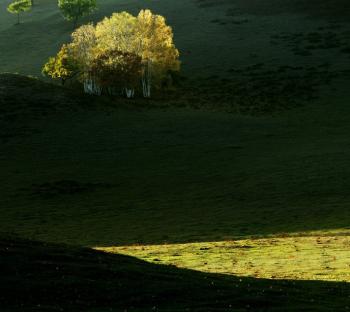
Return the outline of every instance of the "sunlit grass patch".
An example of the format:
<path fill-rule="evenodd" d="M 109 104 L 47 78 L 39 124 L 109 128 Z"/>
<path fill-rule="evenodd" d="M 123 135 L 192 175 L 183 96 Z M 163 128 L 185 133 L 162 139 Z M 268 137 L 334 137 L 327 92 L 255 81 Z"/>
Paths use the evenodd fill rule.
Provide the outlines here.
<path fill-rule="evenodd" d="M 242 276 L 247 276 L 259 278 L 305 280 L 343 281 L 350 282 L 350 236 L 301 236 L 297 237 L 250 239 L 231 241 L 196 243 L 141 246 L 106 247 L 96 248 L 107 252 L 118 253 L 137 257 L 150 262 L 174 265 L 183 268 L 188 268 L 206 272 L 211 272 Z"/>

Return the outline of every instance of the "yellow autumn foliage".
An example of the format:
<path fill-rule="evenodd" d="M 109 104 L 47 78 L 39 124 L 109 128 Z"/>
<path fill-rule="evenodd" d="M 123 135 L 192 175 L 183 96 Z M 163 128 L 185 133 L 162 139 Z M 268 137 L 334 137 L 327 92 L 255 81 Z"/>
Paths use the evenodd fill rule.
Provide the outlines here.
<path fill-rule="evenodd" d="M 56 57 L 50 57 L 48 61 L 44 66 L 42 70 L 43 75 L 49 76 L 54 79 L 61 79 L 63 85 L 65 81 L 75 76 L 78 72 L 78 66 L 74 58 L 70 54 L 69 49 L 67 45 L 63 45 L 61 49 L 58 53 Z"/>
<path fill-rule="evenodd" d="M 143 68 L 141 72 L 143 87 L 149 90 L 151 85 L 159 85 L 163 78 L 171 72 L 180 70 L 179 52 L 175 47 L 172 28 L 166 24 L 166 20 L 163 16 L 154 14 L 149 10 L 141 10 L 136 17 L 126 12 L 115 13 L 109 18 L 105 18 L 95 26 L 91 24 L 81 26 L 72 33 L 72 41 L 67 46 L 69 53 L 76 61 L 79 64 L 82 81 L 87 77 L 91 78 L 92 66 L 96 69 L 96 58 L 102 55 L 134 55 L 141 60 Z M 120 58 L 110 59 L 107 62 L 120 62 Z M 115 68 L 121 68 L 116 63 Z M 150 91 L 146 92 L 149 97 Z"/>

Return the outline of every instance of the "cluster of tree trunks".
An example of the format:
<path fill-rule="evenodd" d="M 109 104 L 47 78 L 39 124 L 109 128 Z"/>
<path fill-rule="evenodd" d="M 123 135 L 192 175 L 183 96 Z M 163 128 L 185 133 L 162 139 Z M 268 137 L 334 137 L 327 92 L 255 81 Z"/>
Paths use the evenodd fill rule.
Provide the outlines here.
<path fill-rule="evenodd" d="M 118 92 L 116 87 L 109 86 L 104 88 L 100 86 L 95 77 L 91 74 L 89 74 L 87 79 L 85 79 L 83 83 L 84 87 L 84 92 L 91 95 L 96 95 L 100 96 L 104 91 L 109 95 L 118 95 L 118 93 L 124 95 L 128 98 L 133 98 L 135 95 L 135 88 L 129 87 L 123 87 L 120 93 Z M 148 60 L 143 67 L 141 80 L 143 97 L 146 98 L 150 98 L 151 96 L 152 73 L 151 70 L 152 70 L 151 65 L 152 67 L 151 61 Z"/>

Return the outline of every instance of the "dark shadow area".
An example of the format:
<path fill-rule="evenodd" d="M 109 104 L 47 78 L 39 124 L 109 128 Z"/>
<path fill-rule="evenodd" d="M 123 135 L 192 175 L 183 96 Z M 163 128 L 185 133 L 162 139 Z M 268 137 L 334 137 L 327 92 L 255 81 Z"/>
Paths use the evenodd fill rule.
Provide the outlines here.
<path fill-rule="evenodd" d="M 350 5 L 348 0 L 326 0 L 322 1 L 314 0 L 290 0 L 292 1 L 274 0 L 265 1 L 257 0 L 239 0 L 235 1 L 229 0 L 221 0 L 217 1 L 213 0 L 197 0 L 199 7 L 208 8 L 225 5 L 231 5 L 244 14 L 263 15 L 290 14 L 290 13 L 301 14 L 311 17 L 334 19 L 340 19 L 347 20 L 350 10 Z"/>
<path fill-rule="evenodd" d="M 304 281 L 263 280 L 208 274 L 166 266 L 149 264 L 130 257 L 108 254 L 92 250 L 38 242 L 7 237 L 0 239 L 0 311 L 152 311 L 345 311 L 349 304 L 350 285 L 345 283 L 314 282 Z"/>
<path fill-rule="evenodd" d="M 171 108 L 163 109 L 145 108 L 145 100 L 126 101 L 84 96 L 75 92 L 34 79 L 13 75 L 0 75 L 1 130 L 0 137 L 3 147 L 0 152 L 1 172 L 4 182 L 0 191 L 1 211 L 0 226 L 3 231 L 34 239 L 89 246 L 107 246 L 188 242 L 222 241 L 250 236 L 281 235 L 298 232 L 337 230 L 336 235 L 349 232 L 350 168 L 347 156 L 349 149 L 350 116 L 347 93 L 336 98 L 337 110 L 332 103 L 320 105 L 278 116 L 265 115 L 258 117 L 200 110 Z"/>

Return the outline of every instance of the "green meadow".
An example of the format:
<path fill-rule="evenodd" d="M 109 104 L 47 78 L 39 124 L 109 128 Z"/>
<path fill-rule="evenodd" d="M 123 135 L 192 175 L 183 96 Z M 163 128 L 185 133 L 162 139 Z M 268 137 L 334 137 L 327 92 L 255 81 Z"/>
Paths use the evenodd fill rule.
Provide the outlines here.
<path fill-rule="evenodd" d="M 107 252 L 86 255 L 86 261 L 94 261 L 95 257 L 105 258 L 95 272 L 108 267 L 113 278 L 119 261 L 131 261 L 123 270 L 136 270 L 139 276 L 148 271 L 141 284 L 149 282 L 156 298 L 163 286 L 172 294 L 180 293 L 169 281 L 183 280 L 194 295 L 180 304 L 158 305 L 163 311 L 214 311 L 231 311 L 228 306 L 239 311 L 344 311 L 350 307 L 350 108 L 349 72 L 350 26 L 346 17 L 350 6 L 343 1 L 310 2 L 293 0 L 286 5 L 277 0 L 259 1 L 162 0 L 146 1 L 103 0 L 98 4 L 99 10 L 91 16 L 83 18 L 80 23 L 95 22 L 112 13 L 125 10 L 135 13 L 145 7 L 165 16 L 174 29 L 175 42 L 181 53 L 183 81 L 180 87 L 169 95 L 148 100 L 139 98 L 132 100 L 94 97 L 40 81 L 42 65 L 69 39 L 73 24 L 63 20 L 55 1 L 37 0 L 32 12 L 23 13 L 21 25 L 5 9 L 10 0 L 0 2 L 0 71 L 19 74 L 0 74 L 0 169 L 2 181 L 0 189 L 0 232 L 33 241 L 13 242 L 13 259 L 35 261 L 30 251 L 26 257 L 19 251 L 33 244 L 35 251 L 59 262 L 66 257 L 93 271 L 92 263 L 86 264 L 80 247 L 88 247 Z M 215 298 L 210 288 L 198 291 L 206 278 L 213 278 L 224 295 Z M 159 303 L 151 301 L 144 306 L 125 300 L 121 306 L 135 306 L 128 311 L 148 311 Z M 290 295 L 287 301 L 278 299 L 280 294 L 268 292 L 271 284 Z M 80 311 L 109 311 L 90 303 Z M 79 281 L 84 279 L 72 264 L 68 273 Z M 244 302 L 229 302 L 231 292 L 235 298 L 244 297 Z M 135 288 L 133 278 L 124 284 Z M 66 303 L 67 312 L 77 307 Z M 55 260 L 53 246 L 60 250 Z M 152 284 L 152 273 L 160 279 Z M 119 305 L 110 311 L 123 311 Z M 139 293 L 142 301 L 149 295 Z M 99 302 L 109 302 L 102 295 Z M 266 298 L 265 305 L 256 298 Z M 249 307 L 249 299 L 257 304 Z M 4 238 L 1 247 L 10 241 Z M 249 297 L 249 286 L 254 294 Z"/>

